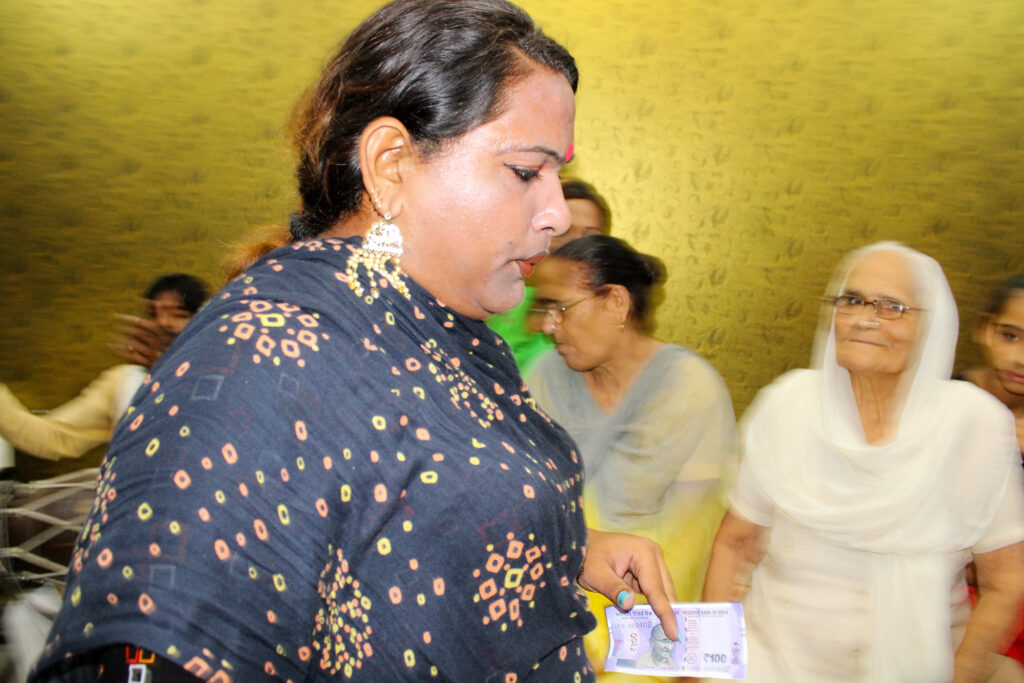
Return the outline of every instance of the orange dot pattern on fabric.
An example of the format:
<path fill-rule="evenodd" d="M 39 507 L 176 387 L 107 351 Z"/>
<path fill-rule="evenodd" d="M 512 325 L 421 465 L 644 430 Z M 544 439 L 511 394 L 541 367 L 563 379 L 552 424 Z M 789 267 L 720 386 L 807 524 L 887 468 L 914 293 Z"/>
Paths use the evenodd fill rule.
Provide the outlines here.
<path fill-rule="evenodd" d="M 475 574 L 479 581 L 475 599 L 483 602 L 487 607 L 486 615 L 481 619 L 484 626 L 496 622 L 505 622 L 518 627 L 523 627 L 522 609 L 533 609 L 535 594 L 547 585 L 544 579 L 545 569 L 542 559 L 547 551 L 546 546 L 535 544 L 532 534 L 526 542 L 517 540 L 513 533 L 507 535 L 507 544 L 503 550 L 492 548 L 482 571 Z"/>
<path fill-rule="evenodd" d="M 300 307 L 287 303 L 255 299 L 240 300 L 249 310 L 222 316 L 218 331 L 227 336 L 226 343 L 230 345 L 245 344 L 251 350 L 250 357 L 253 363 L 270 362 L 277 366 L 288 361 L 301 369 L 307 365 L 303 354 L 319 352 L 321 343 L 327 339 L 327 335 L 323 333 L 317 315 L 304 312 Z"/>
<path fill-rule="evenodd" d="M 453 662 L 474 660 L 472 677 L 518 682 L 525 671 L 550 680 L 578 680 L 589 671 L 581 647 L 570 647 L 567 666 L 552 668 L 555 648 L 588 628 L 587 613 L 570 580 L 578 572 L 583 540 L 580 465 L 567 440 L 534 405 L 500 340 L 478 321 L 463 319 L 417 289 L 417 302 L 355 299 L 343 277 L 344 259 L 309 280 L 324 286 L 305 305 L 341 304 L 341 312 L 302 309 L 249 273 L 238 279 L 194 320 L 180 347 L 173 347 L 131 416 L 133 446 L 113 448 L 104 463 L 92 512 L 73 556 L 74 604 L 87 622 L 99 605 L 170 620 L 161 651 L 205 680 L 463 680 Z M 341 242 L 310 240 L 290 247 L 311 254 L 352 250 Z M 261 651 L 234 653 L 222 645 L 222 630 L 238 642 L 267 643 Z M 521 661 L 537 636 L 546 639 L 543 662 Z M 182 600 L 197 613 L 196 623 L 174 630 Z M 467 630 L 483 649 L 459 654 Z M 205 610 L 212 592 L 232 610 Z M 295 264 L 283 259 L 262 264 L 286 272 Z M 113 530 L 120 530 L 120 545 L 105 546 Z M 119 583 L 93 582 L 99 574 L 116 577 Z M 203 594 L 193 604 L 183 585 Z M 187 346 L 202 334 L 205 347 Z M 145 459 L 147 470 L 132 469 Z"/>
<path fill-rule="evenodd" d="M 332 551 L 332 559 L 325 566 L 320 576 L 319 593 L 324 605 L 320 610 L 315 620 L 314 641 L 312 645 L 318 656 L 320 670 L 333 675 L 360 666 L 363 659 L 372 656 L 373 650 L 369 640 L 372 630 L 368 618 L 373 605 L 360 588 L 359 581 L 352 576 L 349 565 L 341 550 Z"/>

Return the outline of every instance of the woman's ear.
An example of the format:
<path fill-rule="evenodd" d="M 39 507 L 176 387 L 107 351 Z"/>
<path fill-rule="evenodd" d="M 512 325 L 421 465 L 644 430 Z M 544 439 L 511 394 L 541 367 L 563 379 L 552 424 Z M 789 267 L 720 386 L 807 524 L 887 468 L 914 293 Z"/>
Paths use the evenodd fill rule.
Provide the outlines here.
<path fill-rule="evenodd" d="M 401 122 L 392 117 L 380 117 L 368 124 L 361 135 L 359 149 L 359 159 L 363 182 L 376 211 L 382 215 L 386 213 L 393 217 L 401 212 L 402 164 L 412 152 L 411 139 L 407 130 Z"/>
<path fill-rule="evenodd" d="M 622 324 L 627 324 L 630 317 L 632 302 L 628 289 L 622 285 L 613 284 L 611 285 L 606 285 L 608 292 L 606 296 L 611 310 L 617 315 L 617 323 Z"/>

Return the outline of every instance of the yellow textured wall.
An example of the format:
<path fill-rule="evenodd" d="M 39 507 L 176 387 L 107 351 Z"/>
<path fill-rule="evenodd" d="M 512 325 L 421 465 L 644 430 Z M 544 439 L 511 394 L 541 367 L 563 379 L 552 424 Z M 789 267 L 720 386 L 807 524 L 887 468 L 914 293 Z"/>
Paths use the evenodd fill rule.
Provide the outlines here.
<path fill-rule="evenodd" d="M 971 3 L 960 0 L 761 0 L 684 1 L 528 0 L 522 4 L 576 55 L 581 67 L 576 160 L 568 170 L 598 185 L 611 202 L 615 232 L 666 261 L 670 274 L 658 335 L 703 352 L 723 373 L 740 413 L 758 389 L 785 369 L 806 364 L 821 290 L 841 252 L 877 239 L 898 239 L 937 257 L 946 267 L 966 325 L 991 284 L 1024 266 L 1024 5 L 1017 0 Z M 112 312 L 136 310 L 134 298 L 155 273 L 184 269 L 215 280 L 225 245 L 253 225 L 282 221 L 292 208 L 290 152 L 282 129 L 293 102 L 343 35 L 379 3 L 268 0 L 6 0 L 0 4 L 0 307 L 0 377 L 31 407 L 51 406 L 68 398 L 115 359 L 105 348 Z M 61 468 L 21 461 L 18 476 L 34 478 Z M 963 343 L 962 359 L 975 357 L 970 342 Z"/>

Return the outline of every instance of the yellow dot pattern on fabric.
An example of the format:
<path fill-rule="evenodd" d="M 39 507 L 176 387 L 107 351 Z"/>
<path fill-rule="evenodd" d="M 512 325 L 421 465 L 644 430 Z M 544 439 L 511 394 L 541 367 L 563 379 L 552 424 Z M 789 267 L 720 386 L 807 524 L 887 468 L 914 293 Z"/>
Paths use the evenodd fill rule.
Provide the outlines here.
<path fill-rule="evenodd" d="M 550 568 L 551 563 L 542 562 L 546 546 L 529 545 L 516 539 L 514 534 L 508 533 L 507 542 L 503 552 L 493 546 L 482 571 L 474 572 L 479 581 L 474 601 L 482 602 L 487 605 L 487 615 L 482 618 L 483 625 L 500 624 L 504 628 L 510 626 L 523 627 L 522 609 L 534 607 L 533 600 L 536 591 L 547 584 L 543 579 L 546 567 Z"/>
<path fill-rule="evenodd" d="M 339 396 L 336 405 L 309 403 L 324 372 L 316 352 L 323 339 L 317 319 L 258 298 L 254 287 L 242 310 L 217 319 L 216 347 L 231 363 L 197 363 L 196 373 L 181 382 L 165 381 L 159 398 L 182 409 L 170 429 L 155 433 L 153 422 L 174 418 L 164 406 L 158 415 L 141 402 L 135 447 L 153 458 L 164 484 L 153 493 L 125 487 L 121 495 L 129 517 L 158 522 L 139 534 L 137 551 L 93 555 L 85 567 L 109 566 L 108 574 L 133 574 L 124 561 L 131 559 L 138 573 L 132 592 L 103 591 L 82 600 L 165 617 L 175 605 L 154 580 L 154 566 L 161 566 L 159 580 L 175 579 L 164 567 L 184 568 L 193 553 L 234 581 L 249 576 L 242 594 L 270 593 L 275 609 L 258 621 L 268 647 L 234 680 L 327 678 L 379 679 L 374 647 L 386 649 L 389 668 L 399 652 L 408 670 L 403 678 L 450 677 L 441 655 L 453 640 L 439 617 L 452 604 L 471 606 L 456 616 L 508 644 L 530 635 L 528 620 L 548 619 L 552 596 L 543 587 L 563 585 L 569 538 L 552 542 L 550 530 L 540 542 L 519 533 L 535 521 L 527 498 L 539 498 L 563 511 L 573 504 L 574 472 L 558 475 L 568 449 L 549 449 L 554 440 L 495 423 L 521 421 L 523 414 L 513 408 L 530 404 L 511 382 L 491 386 L 498 374 L 474 377 L 495 397 L 501 395 L 501 411 L 467 372 L 481 369 L 467 343 L 451 357 L 440 346 L 452 343 L 448 336 L 422 340 L 422 347 L 395 346 L 388 328 L 410 322 L 380 309 L 372 332 L 340 333 L 345 342 L 353 339 L 367 367 L 383 368 L 369 388 L 371 401 L 352 407 Z M 255 395 L 216 426 L 196 411 L 213 406 L 194 402 L 231 400 L 231 371 L 251 360 L 261 377 L 271 377 L 285 409 L 261 413 L 251 407 L 265 397 Z M 220 656 L 214 637 L 201 652 L 189 642 L 179 660 L 212 681 L 232 668 Z M 451 489 L 467 485 L 479 494 L 472 509 L 446 507 Z M 455 577 L 437 549 L 468 562 L 473 579 Z M 314 625 L 313 635 L 295 636 L 288 627 L 300 610 Z M 518 681 L 503 663 L 488 671 L 492 680 Z M 361 553 L 354 570 L 334 543 Z M 317 541 L 282 557 L 306 532 Z M 264 425 L 273 419 L 273 438 L 253 437 Z M 337 532 L 337 521 L 352 518 L 354 531 Z M 318 579 L 306 556 L 324 563 Z M 399 635 L 390 626 L 396 618 L 408 621 Z M 559 546 L 558 559 L 549 556 L 545 542 Z M 338 428 L 316 429 L 341 416 Z M 82 532 L 98 538 L 99 523 Z M 452 325 L 465 326 L 465 319 L 447 316 Z M 183 502 L 170 508 L 164 494 Z M 295 369 L 314 358 L 305 374 Z M 535 453 L 559 453 L 546 461 Z M 440 417 L 424 409 L 443 407 Z M 211 439 L 207 428 L 222 426 Z M 523 671 L 533 660 L 515 663 Z"/>
<path fill-rule="evenodd" d="M 372 607 L 371 601 L 362 593 L 360 583 L 351 575 L 349 565 L 341 550 L 332 550 L 332 557 L 321 574 L 318 588 L 323 605 L 318 614 L 315 623 L 313 650 L 319 653 L 319 668 L 330 675 L 343 671 L 348 678 L 356 668 L 361 668 L 364 661 L 373 655 L 373 649 L 369 641 L 373 630 L 369 623 L 369 617 Z"/>
<path fill-rule="evenodd" d="M 222 323 L 218 329 L 220 333 L 230 335 L 224 342 L 230 346 L 245 343 L 252 352 L 250 358 L 255 365 L 267 360 L 279 368 L 286 360 L 300 368 L 306 367 L 305 350 L 320 352 L 319 341 L 328 337 L 320 331 L 317 316 L 301 312 L 299 307 L 287 303 L 250 299 L 239 300 L 248 310 L 221 316 Z"/>

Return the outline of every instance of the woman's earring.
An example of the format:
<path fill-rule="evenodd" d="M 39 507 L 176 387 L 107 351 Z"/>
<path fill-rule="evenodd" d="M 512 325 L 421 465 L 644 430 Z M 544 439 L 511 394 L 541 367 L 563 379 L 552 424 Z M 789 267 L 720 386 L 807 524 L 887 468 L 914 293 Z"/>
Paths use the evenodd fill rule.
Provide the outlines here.
<path fill-rule="evenodd" d="M 373 205 L 383 217 L 368 230 L 362 246 L 354 251 L 347 261 L 346 272 L 350 288 L 359 296 L 364 296 L 365 289 L 359 279 L 359 266 L 365 267 L 368 273 L 370 289 L 366 299 L 368 304 L 380 296 L 379 278 L 383 278 L 380 284 L 388 283 L 408 299 L 410 295 L 408 288 L 402 277 L 400 258 L 403 252 L 403 242 L 400 230 L 391 220 L 390 213 L 379 211 L 379 203 L 374 196 Z"/>

